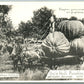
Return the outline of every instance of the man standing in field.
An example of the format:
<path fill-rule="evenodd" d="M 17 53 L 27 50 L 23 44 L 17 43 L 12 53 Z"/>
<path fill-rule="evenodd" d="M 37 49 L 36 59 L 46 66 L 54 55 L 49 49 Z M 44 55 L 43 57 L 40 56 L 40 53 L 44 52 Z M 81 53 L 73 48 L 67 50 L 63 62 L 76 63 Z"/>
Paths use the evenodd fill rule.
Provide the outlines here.
<path fill-rule="evenodd" d="M 20 73 L 22 62 L 21 55 L 22 49 L 21 44 L 18 42 L 14 44 L 13 52 L 12 53 L 12 57 L 14 66 L 14 70 L 18 70 Z"/>

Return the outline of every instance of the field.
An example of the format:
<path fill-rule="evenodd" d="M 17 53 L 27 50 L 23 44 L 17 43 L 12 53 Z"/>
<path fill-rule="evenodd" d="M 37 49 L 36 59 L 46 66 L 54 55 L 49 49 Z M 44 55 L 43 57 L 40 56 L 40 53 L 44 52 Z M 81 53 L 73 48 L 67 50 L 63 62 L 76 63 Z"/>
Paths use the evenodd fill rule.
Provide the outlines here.
<path fill-rule="evenodd" d="M 68 60 L 68 63 L 66 59 L 65 59 L 63 63 L 59 62 L 64 59 L 57 59 L 53 61 L 50 59 L 44 57 L 42 61 L 38 63 L 35 65 L 31 65 L 31 67 L 27 67 L 23 73 L 23 71 L 22 69 L 19 73 L 16 69 L 14 72 L 14 68 L 13 61 L 10 56 L 10 55 L 6 50 L 6 52 L 0 55 L 0 73 L 17 73 L 21 76 L 17 78 L 18 77 L 14 78 L 10 78 L 12 77 L 6 78 L 0 78 L 0 80 L 17 80 L 15 81 L 20 80 L 45 80 L 45 78 L 47 74 L 49 71 L 50 70 L 80 70 L 82 64 L 79 63 L 81 62 L 76 59 L 72 60 L 72 58 Z M 30 43 L 29 45 L 24 48 L 28 47 L 27 48 L 27 50 L 33 51 L 37 50 L 39 53 L 42 52 L 41 49 L 41 44 L 39 43 Z M 43 60 L 44 63 L 42 66 L 41 64 Z M 73 63 L 73 64 L 70 63 L 74 62 Z M 24 46 L 26 45 L 21 45 Z M 41 55 L 40 57 L 42 57 Z M 51 67 L 52 65 L 52 69 Z"/>

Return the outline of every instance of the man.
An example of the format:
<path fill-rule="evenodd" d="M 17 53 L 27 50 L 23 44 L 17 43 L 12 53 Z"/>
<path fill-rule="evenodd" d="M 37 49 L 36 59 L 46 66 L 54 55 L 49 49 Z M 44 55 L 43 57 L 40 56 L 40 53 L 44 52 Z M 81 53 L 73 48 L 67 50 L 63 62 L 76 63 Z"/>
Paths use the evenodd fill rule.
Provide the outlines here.
<path fill-rule="evenodd" d="M 12 57 L 14 66 L 14 70 L 18 70 L 20 73 L 22 62 L 21 55 L 22 49 L 21 44 L 18 42 L 14 44 L 13 52 L 12 53 Z"/>

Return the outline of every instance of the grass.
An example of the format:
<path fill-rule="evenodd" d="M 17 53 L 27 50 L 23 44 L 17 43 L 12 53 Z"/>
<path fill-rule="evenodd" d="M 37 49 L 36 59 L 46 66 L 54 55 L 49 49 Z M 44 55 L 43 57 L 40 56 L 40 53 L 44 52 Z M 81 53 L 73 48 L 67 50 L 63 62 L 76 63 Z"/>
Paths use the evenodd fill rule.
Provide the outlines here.
<path fill-rule="evenodd" d="M 43 70 L 37 69 L 28 69 L 23 73 L 20 74 L 20 76 L 19 80 L 45 80 L 45 78 L 49 70 L 47 67 L 46 71 L 44 68 Z"/>

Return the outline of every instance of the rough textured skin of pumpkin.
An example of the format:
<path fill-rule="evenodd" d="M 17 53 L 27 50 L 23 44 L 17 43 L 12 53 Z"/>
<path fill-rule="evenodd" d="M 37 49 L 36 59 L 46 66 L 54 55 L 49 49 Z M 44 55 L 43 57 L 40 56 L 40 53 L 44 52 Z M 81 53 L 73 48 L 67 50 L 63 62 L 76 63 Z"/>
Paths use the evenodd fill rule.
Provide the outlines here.
<path fill-rule="evenodd" d="M 71 49 L 70 50 L 71 53 L 76 55 L 83 56 L 84 54 L 84 36 L 81 37 L 77 39 L 74 39 L 74 40 L 70 42 Z"/>
<path fill-rule="evenodd" d="M 43 42 L 42 44 L 42 48 L 45 53 L 46 56 L 49 57 L 57 57 L 62 56 L 67 53 L 69 52 L 70 46 L 69 42 L 68 41 L 64 35 L 63 33 L 59 32 L 53 32 L 55 33 L 50 33 Z"/>
<path fill-rule="evenodd" d="M 72 21 L 66 20 L 61 22 L 60 22 L 57 30 L 63 32 L 61 33 L 65 33 L 64 34 L 67 38 L 68 40 L 72 40 L 76 38 L 78 38 L 83 35 L 84 35 L 84 24 L 83 26 L 82 22 L 75 20 L 70 20 Z"/>

